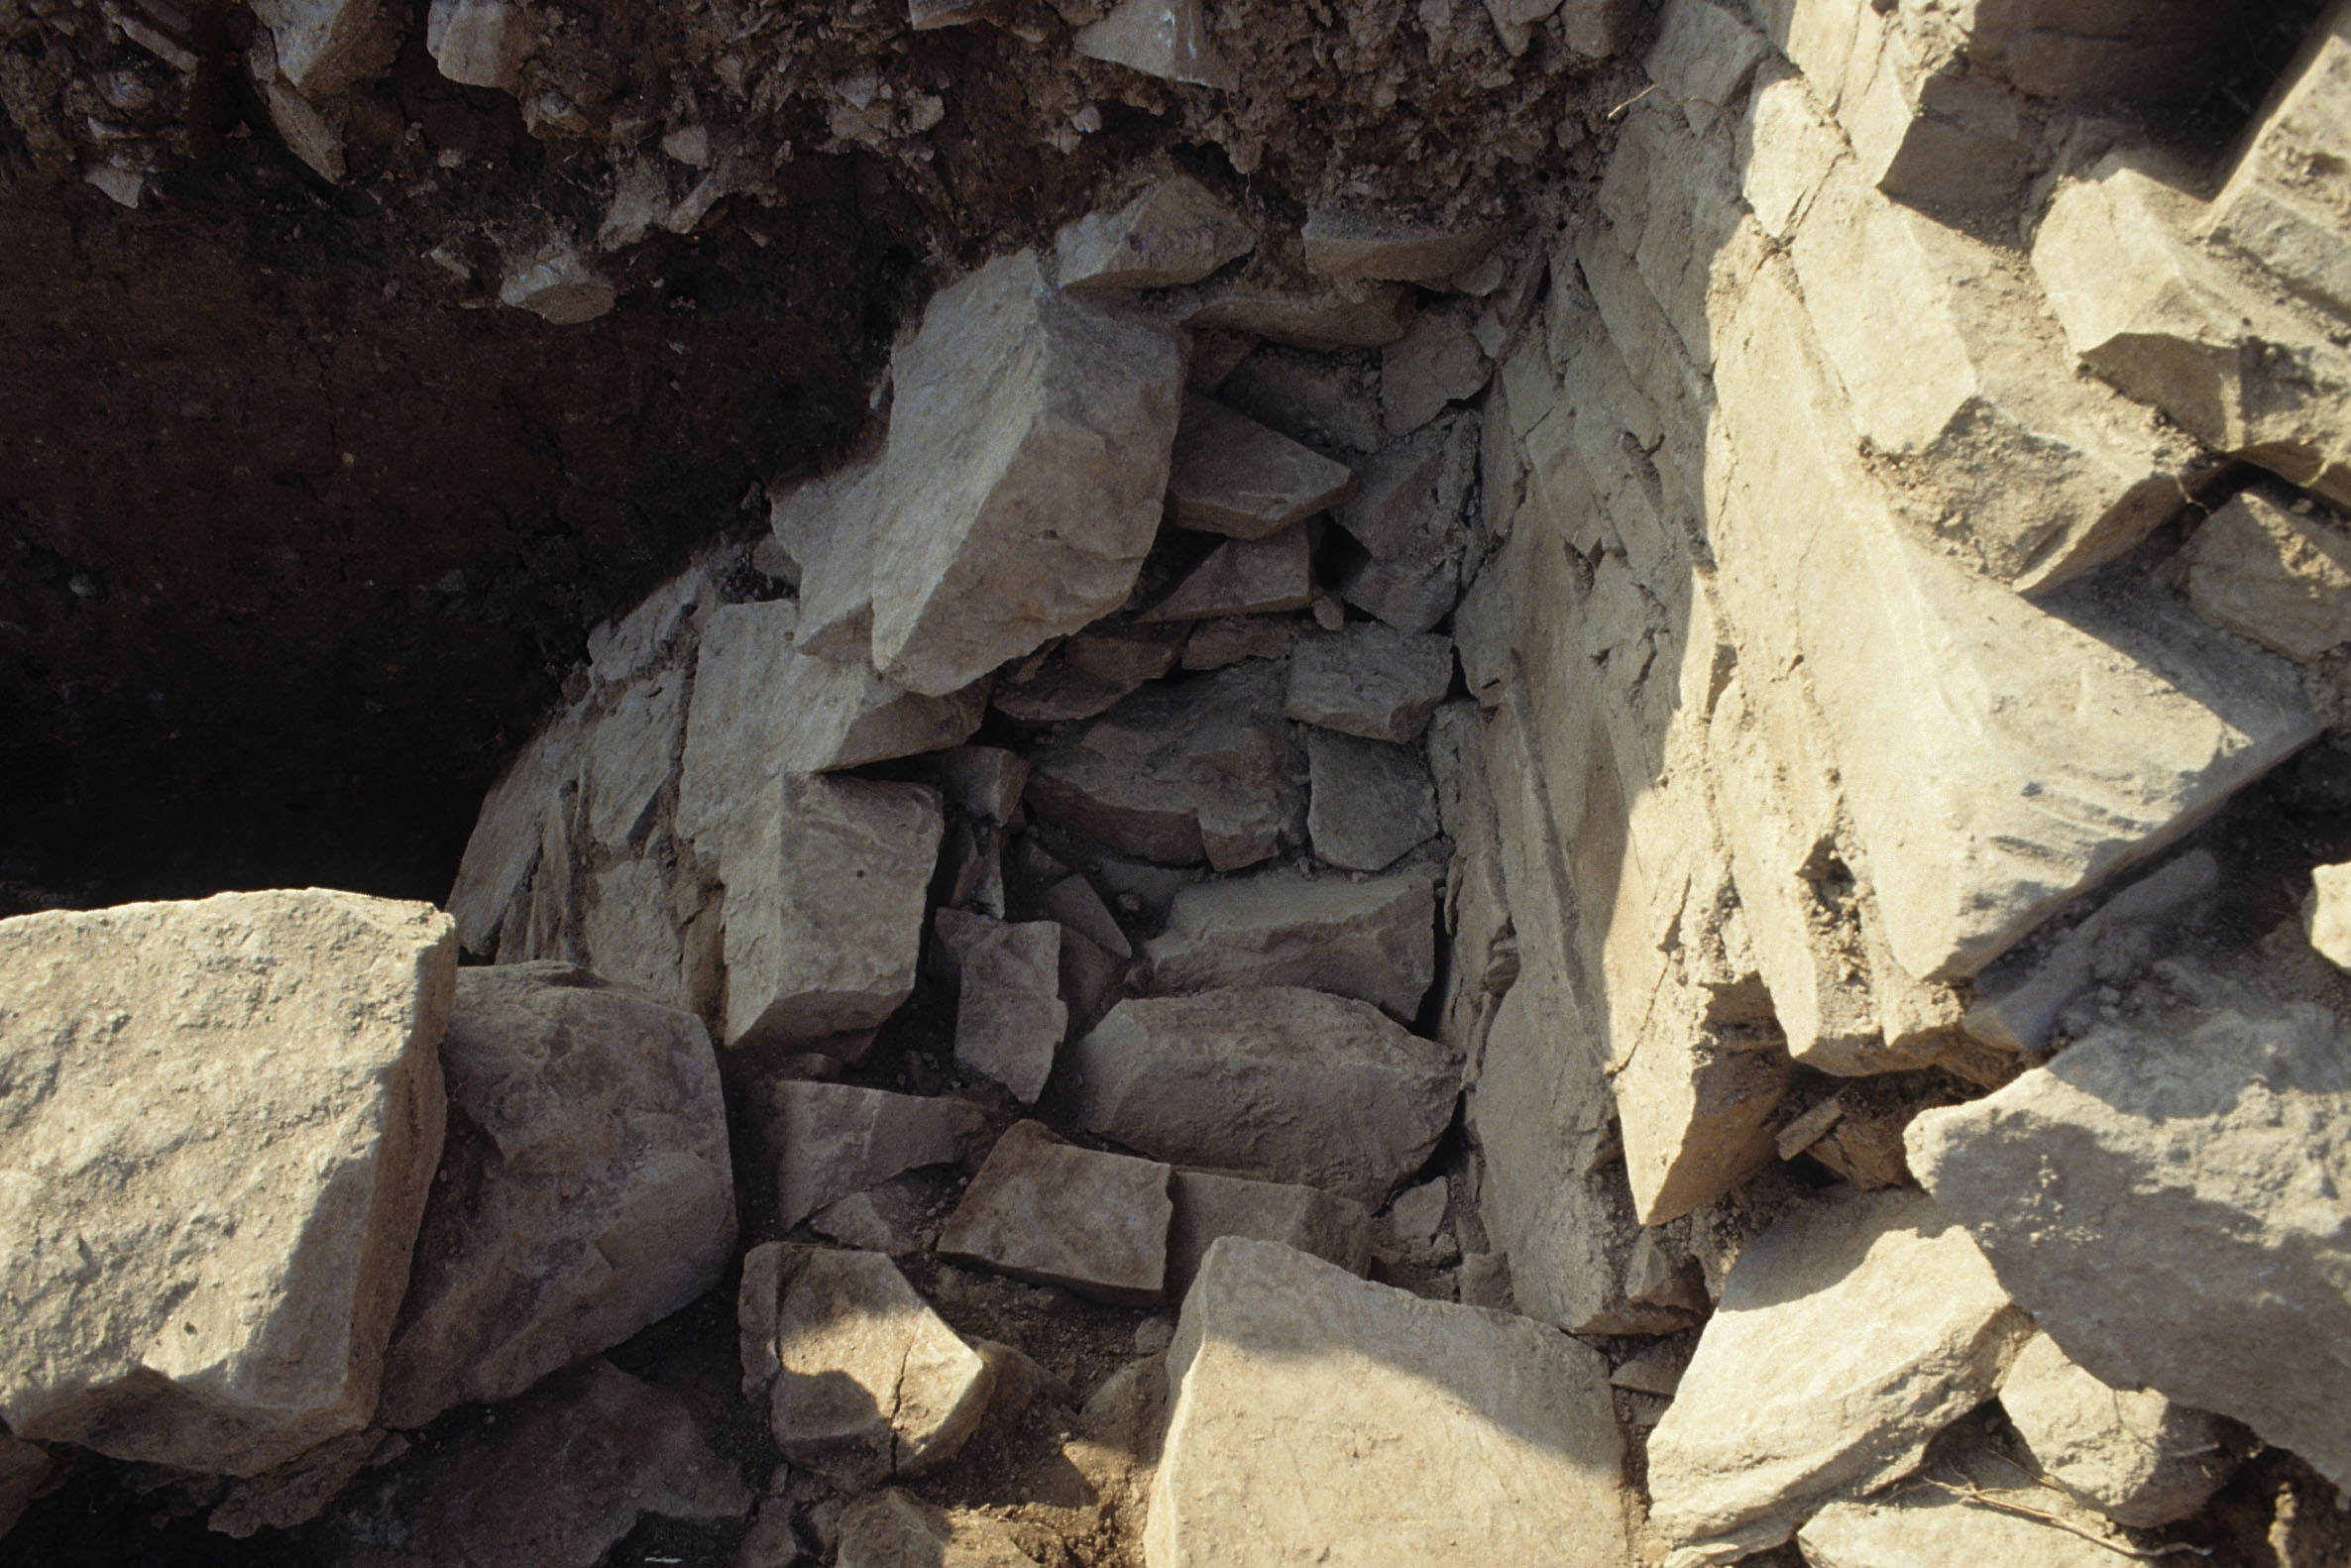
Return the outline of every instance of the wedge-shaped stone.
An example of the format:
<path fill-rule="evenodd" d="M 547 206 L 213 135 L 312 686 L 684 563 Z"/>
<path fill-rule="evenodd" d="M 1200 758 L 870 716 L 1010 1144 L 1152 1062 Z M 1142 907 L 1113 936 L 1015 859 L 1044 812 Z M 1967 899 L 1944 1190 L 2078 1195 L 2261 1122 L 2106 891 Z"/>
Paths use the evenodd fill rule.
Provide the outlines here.
<path fill-rule="evenodd" d="M 1170 1218 L 1169 1168 L 1164 1164 L 1069 1146 L 1037 1121 L 1023 1121 L 1004 1132 L 938 1240 L 939 1255 L 1039 1283 L 1064 1286 L 1084 1296 L 1121 1305 L 1153 1305 L 1164 1299 Z"/>
<path fill-rule="evenodd" d="M 994 1381 L 993 1368 L 939 1318 L 886 1256 L 766 1243 L 745 1255 L 738 1307 L 745 1395 L 767 1401 L 771 1431 L 781 1455 L 846 1491 L 864 1491 L 892 1479 L 918 1476 L 951 1461 L 983 1417 Z"/>
<path fill-rule="evenodd" d="M 2099 1530 L 2097 1517 L 2070 1509 L 2011 1467 L 2005 1467 L 2007 1486 L 1985 1489 L 1963 1475 L 1942 1485 L 1920 1485 L 1878 1502 L 1839 1502 L 1829 1505 L 1804 1525 L 1796 1537 L 1807 1568 L 1972 1568 L 1991 1563 L 2031 1563 L 2037 1568 L 2108 1568 L 2137 1554 L 2125 1537 Z"/>
<path fill-rule="evenodd" d="M 465 951 L 486 958 L 498 952 L 504 918 L 531 875 L 542 846 L 548 803 L 567 779 L 577 778 L 580 726 L 575 716 L 566 716 L 545 726 L 523 748 L 486 797 L 465 849 L 447 903 Z"/>
<path fill-rule="evenodd" d="M 1302 523 L 1262 539 L 1228 541 L 1218 546 L 1168 595 L 1139 618 L 1154 623 L 1197 620 L 1212 617 L 1274 614 L 1305 608 L 1313 599 L 1310 528 Z"/>
<path fill-rule="evenodd" d="M 1437 835 L 1440 827 L 1433 783 L 1421 750 L 1309 727 L 1305 732 L 1310 784 L 1308 831 L 1317 858 L 1331 866 L 1362 872 L 1379 872 Z"/>
<path fill-rule="evenodd" d="M 1333 1560 L 1384 1568 L 1471 1561 L 1521 1568 L 1617 1568 L 1629 1564 L 1620 1443 L 1601 1356 L 1564 1335 L 1520 1317 L 1419 1298 L 1278 1244 L 1227 1236 L 1213 1245 L 1185 1301 L 1167 1369 L 1174 1402 L 1145 1531 L 1144 1554 L 1150 1568 Z"/>
<path fill-rule="evenodd" d="M 1502 238 L 1502 226 L 1485 222 L 1446 227 L 1415 224 L 1386 216 L 1350 213 L 1324 207 L 1312 213 L 1301 231 L 1306 265 L 1314 272 L 1331 278 L 1383 280 L 1439 286 L 1474 268 Z"/>
<path fill-rule="evenodd" d="M 1238 76 L 1213 46 L 1202 0 L 1121 0 L 1105 19 L 1077 29 L 1071 45 L 1080 55 L 1124 65 L 1162 79 L 1232 90 L 1240 85 Z"/>
<path fill-rule="evenodd" d="M 1334 877 L 1304 878 L 1279 873 L 1189 885 L 1176 894 L 1164 934 L 1145 945 L 1153 989 L 1168 994 L 1236 986 L 1301 986 L 1375 1003 L 1401 1021 L 1414 1019 L 1434 974 L 1435 896 L 1429 873 L 1410 870 L 1363 881 Z"/>
<path fill-rule="evenodd" d="M 1910 1166 L 1946 1208 L 1972 1231 L 2004 1284 L 2071 1359 L 2115 1389 L 2151 1388 L 2185 1405 L 2237 1418 L 2269 1442 L 2292 1449 L 2339 1486 L 2351 1480 L 2351 1375 L 2335 1348 L 2351 1341 L 2351 1256 L 2339 1244 L 2351 1172 L 2351 1067 L 2342 982 L 2284 932 L 2267 960 L 2224 975 L 2188 959 L 2166 965 L 2177 996 L 2147 995 L 2126 1020 L 2103 1026 L 1984 1100 L 1920 1115 L 1906 1135 Z"/>
<path fill-rule="evenodd" d="M 1362 1277 L 1372 1263 L 1373 1220 L 1363 1205 L 1347 1197 L 1292 1183 L 1269 1182 L 1207 1173 L 1177 1171 L 1170 1180 L 1174 1211 L 1168 1246 L 1168 1292 L 1177 1298 L 1187 1291 L 1209 1249 L 1219 1237 L 1232 1236 L 1279 1244 L 1318 1258 Z"/>
<path fill-rule="evenodd" d="M 870 659 L 872 609 L 872 553 L 883 490 L 879 460 L 870 459 L 799 486 L 778 497 L 771 508 L 772 536 L 800 568 L 798 648 L 840 662 L 864 663 Z"/>
<path fill-rule="evenodd" d="M 1459 1068 L 1439 1046 L 1410 1035 L 1367 1003 L 1289 986 L 1124 1000 L 1069 1052 L 1068 1103 L 1080 1126 L 1158 1159 L 1327 1188 L 1373 1207 L 1425 1161 L 1453 1115 Z"/>
<path fill-rule="evenodd" d="M 2272 298 L 2265 280 L 2220 256 L 2201 251 L 2185 238 L 2204 220 L 2203 206 L 2116 156 L 2059 191 L 2037 233 L 2031 260 L 2075 354 L 2087 368 L 2131 396 L 2160 408 L 2199 441 L 2257 463 L 2339 504 L 2351 504 L 2351 353 L 2330 340 L 2323 319 Z"/>
<path fill-rule="evenodd" d="M 965 745 L 945 753 L 938 760 L 948 800 L 965 813 L 999 826 L 1017 826 L 1020 819 L 1021 797 L 1029 776 L 1029 762 L 1022 754 L 999 746 Z"/>
<path fill-rule="evenodd" d="M 1353 471 L 1204 396 L 1186 395 L 1173 451 L 1169 491 L 1177 524 L 1246 540 L 1265 537 L 1347 499 L 1356 490 Z"/>
<path fill-rule="evenodd" d="M 1873 1489 L 1913 1471 L 1942 1427 L 1988 1399 L 2032 1328 L 1963 1229 L 1917 1191 L 1893 1191 L 1821 1200 L 1786 1216 L 1739 1254 L 1676 1396 L 1648 1443 L 1653 1523 L 1672 1546 L 1674 1567 L 1731 1562 L 1785 1540 L 1824 1502 Z"/>
<path fill-rule="evenodd" d="M 2218 509 L 2197 530 L 2186 549 L 2189 601 L 2201 617 L 2296 660 L 2313 660 L 2351 640 L 2351 536 L 2336 519 L 2287 507 L 2257 492 L 2243 493 Z"/>
<path fill-rule="evenodd" d="M 1419 312 L 1403 337 L 1383 349 L 1381 372 L 1381 395 L 1384 425 L 1392 435 L 1405 436 L 1424 427 L 1452 402 L 1474 396 L 1489 381 L 1494 368 L 1475 337 L 1467 310 L 1457 305 Z"/>
<path fill-rule="evenodd" d="M 1097 721 L 1060 733 L 1033 755 L 1027 800 L 1037 815 L 1077 835 L 1150 859 L 1178 863 L 1206 860 L 1223 872 L 1252 865 L 1304 840 L 1304 810 L 1296 744 L 1283 716 L 1283 674 L 1279 665 L 1253 661 L 1193 682 L 1138 692 Z"/>
<path fill-rule="evenodd" d="M 931 697 L 909 691 L 877 675 L 862 657 L 840 663 L 796 651 L 777 672 L 774 712 L 787 716 L 775 738 L 774 758 L 785 770 L 808 773 L 833 771 L 956 745 L 979 728 L 990 694 L 985 678 L 946 696 Z"/>
<path fill-rule="evenodd" d="M 976 1148 L 987 1122 L 979 1107 L 956 1098 L 912 1096 L 852 1085 L 780 1079 L 769 1084 L 761 1094 L 767 1151 L 777 1164 L 777 1223 L 787 1231 L 821 1209 L 914 1169 L 961 1161 Z"/>
<path fill-rule="evenodd" d="M 368 1422 L 444 1130 L 445 1100 L 436 1050 L 448 1020 L 458 958 L 452 922 L 431 907 L 311 889 L 31 915 L 0 922 L 0 1078 L 11 1084 L 0 1126 L 0 1291 L 10 1304 L 0 1348 L 0 1413 L 12 1434 L 208 1474 L 252 1475 Z"/>
<path fill-rule="evenodd" d="M 735 1209 L 726 1111 L 709 1035 L 694 1015 L 651 1003 L 570 964 L 537 963 L 462 969 L 441 1058 L 454 1117 L 418 1237 L 408 1294 L 387 1354 L 380 1421 L 416 1428 L 458 1402 L 497 1402 L 519 1394 L 547 1374 L 614 1346 L 716 1287 L 734 1249 Z"/>
<path fill-rule="evenodd" d="M 906 1000 L 914 985 L 931 876 L 945 829 L 938 793 L 927 786 L 787 774 L 764 786 L 729 832 L 724 858 L 728 1046 L 807 1041 L 879 1026 Z"/>
<path fill-rule="evenodd" d="M 270 28 L 280 70 L 294 89 L 308 99 L 325 98 L 389 67 L 398 53 L 405 12 L 377 0 L 265 0 L 255 13 Z"/>
<path fill-rule="evenodd" d="M 1056 262 L 1062 287 L 1088 291 L 1160 287 L 1196 282 L 1255 247 L 1255 232 L 1218 198 L 1190 176 L 1178 174 L 1157 182 L 1116 212 L 1093 214 L 1064 226 L 1057 237 Z"/>
<path fill-rule="evenodd" d="M 1059 995 L 1063 927 L 1051 921 L 997 925 L 981 934 L 962 957 L 953 1052 L 957 1064 L 1004 1086 L 1024 1104 L 1034 1104 L 1042 1093 L 1068 1024 L 1068 1008 Z"/>
<path fill-rule="evenodd" d="M 1183 374 L 1183 352 L 1173 332 L 1148 317 L 1064 294 L 1047 283 L 1033 252 L 1000 260 L 932 298 L 919 333 L 893 364 L 895 392 L 873 554 L 873 661 L 884 677 L 935 698 L 961 690 L 1003 663 L 1116 610 L 1127 597 L 1159 526 Z"/>
<path fill-rule="evenodd" d="M 2236 1458 L 2221 1421 L 2206 1412 L 2183 1407 L 2153 1390 L 2114 1390 L 2070 1360 L 2045 1333 L 2027 1343 L 2000 1388 L 2000 1402 L 2044 1479 L 2116 1522 L 2137 1527 L 2159 1526 L 2194 1514 L 2235 1469 Z"/>
<path fill-rule="evenodd" d="M 1406 291 L 1399 284 L 1300 278 L 1270 266 L 1261 270 L 1254 262 L 1240 277 L 1212 280 L 1180 294 L 1171 303 L 1176 321 L 1195 330 L 1214 329 L 1241 332 L 1311 352 L 1380 347 L 1402 337 L 1409 317 Z"/>
<path fill-rule="evenodd" d="M 1377 740 L 1410 742 L 1418 739 L 1437 704 L 1443 700 L 1453 678 L 1452 640 L 1437 634 L 1405 634 L 1384 624 L 1367 622 L 1301 641 L 1291 657 L 1285 711 L 1292 718 L 1346 733 Z"/>
<path fill-rule="evenodd" d="M 421 1447 L 347 1493 L 323 1527 L 334 1562 L 377 1568 L 591 1568 L 646 1514 L 712 1525 L 742 1516 L 753 1501 L 731 1462 L 712 1447 L 683 1399 L 599 1360 L 546 1381 L 489 1420 L 468 1424 L 437 1445 Z"/>

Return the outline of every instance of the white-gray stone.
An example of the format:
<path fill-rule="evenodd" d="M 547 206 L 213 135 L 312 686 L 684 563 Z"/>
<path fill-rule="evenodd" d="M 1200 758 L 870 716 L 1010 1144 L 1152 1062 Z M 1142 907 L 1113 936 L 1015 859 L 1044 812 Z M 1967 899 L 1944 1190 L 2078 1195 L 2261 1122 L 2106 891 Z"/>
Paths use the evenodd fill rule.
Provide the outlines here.
<path fill-rule="evenodd" d="M 1043 1091 L 1068 1025 L 1068 1008 L 1059 995 L 1063 927 L 1052 921 L 997 925 L 980 936 L 962 956 L 953 1051 L 956 1064 L 1002 1085 L 1024 1104 L 1034 1104 Z"/>
<path fill-rule="evenodd" d="M 1358 881 L 1339 877 L 1304 878 L 1281 872 L 1194 884 L 1176 893 L 1164 933 L 1145 946 L 1154 991 L 1180 993 L 1232 986 L 1301 986 L 1375 1003 L 1401 1021 L 1414 1019 L 1435 972 L 1435 900 L 1431 876 L 1422 870 Z"/>
<path fill-rule="evenodd" d="M 1190 176 L 1178 174 L 1160 180 L 1115 212 L 1093 214 L 1064 226 L 1057 237 L 1056 262 L 1062 287 L 1084 290 L 1149 288 L 1196 282 L 1255 247 L 1255 233 L 1230 208 Z"/>
<path fill-rule="evenodd" d="M 1090 1298 L 1125 1305 L 1154 1305 L 1164 1298 L 1170 1219 L 1169 1167 L 1160 1163 L 1069 1146 L 1037 1121 L 1022 1121 L 1003 1133 L 938 1240 L 939 1255 L 1038 1283 L 1063 1286 Z"/>
<path fill-rule="evenodd" d="M 1280 1244 L 1319 1258 L 1362 1277 L 1372 1261 L 1373 1221 L 1363 1205 L 1348 1197 L 1293 1183 L 1262 1181 L 1204 1172 L 1176 1171 L 1170 1181 L 1174 1212 L 1168 1243 L 1168 1292 L 1177 1298 L 1187 1291 L 1209 1248 L 1219 1237 L 1234 1236 Z"/>
<path fill-rule="evenodd" d="M 1342 869 L 1369 872 L 1383 870 L 1440 832 L 1434 785 L 1421 750 L 1309 726 L 1305 732 L 1310 781 L 1308 830 L 1317 859 Z"/>
<path fill-rule="evenodd" d="M 1302 639 L 1290 656 L 1285 712 L 1293 719 L 1369 739 L 1415 742 L 1453 680 L 1452 640 L 1436 634 L 1406 634 L 1379 622 L 1360 622 L 1339 631 Z"/>
<path fill-rule="evenodd" d="M 1342 502 L 1355 492 L 1353 471 L 1228 407 L 1195 393 L 1186 395 L 1173 450 L 1168 488 L 1176 521 L 1181 526 L 1246 539 L 1263 538 Z"/>
<path fill-rule="evenodd" d="M 987 1125 L 980 1107 L 952 1097 L 921 1097 L 850 1085 L 778 1079 L 762 1090 L 766 1148 L 777 1167 L 777 1224 L 787 1231 L 815 1212 L 911 1170 L 961 1161 L 974 1150 Z"/>

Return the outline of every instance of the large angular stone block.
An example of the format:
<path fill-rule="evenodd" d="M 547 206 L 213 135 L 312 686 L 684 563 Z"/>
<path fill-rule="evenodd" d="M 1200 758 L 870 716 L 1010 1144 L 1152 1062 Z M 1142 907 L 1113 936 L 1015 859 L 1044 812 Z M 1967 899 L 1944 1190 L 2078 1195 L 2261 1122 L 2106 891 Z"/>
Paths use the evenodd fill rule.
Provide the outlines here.
<path fill-rule="evenodd" d="M 1145 945 L 1155 990 L 1184 992 L 1228 986 L 1298 985 L 1373 1002 L 1402 1021 L 1413 1019 L 1434 976 L 1435 894 L 1427 872 L 1409 871 L 1359 881 L 1336 877 L 1305 879 L 1278 874 L 1188 885 L 1176 893 L 1164 934 Z"/>

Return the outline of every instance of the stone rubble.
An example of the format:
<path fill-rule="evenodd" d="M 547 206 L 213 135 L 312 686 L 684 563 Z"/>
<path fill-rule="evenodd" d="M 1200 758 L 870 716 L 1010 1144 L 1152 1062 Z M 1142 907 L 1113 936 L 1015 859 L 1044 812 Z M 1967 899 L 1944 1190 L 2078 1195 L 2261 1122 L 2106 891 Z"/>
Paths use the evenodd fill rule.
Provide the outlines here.
<path fill-rule="evenodd" d="M 1403 634 L 1380 623 L 1357 623 L 1344 631 L 1303 639 L 1291 655 L 1284 712 L 1293 719 L 1362 738 L 1402 743 L 1415 742 L 1452 682 L 1452 645 L 1443 636 Z"/>
<path fill-rule="evenodd" d="M 1246 540 L 1263 538 L 1350 499 L 1357 485 L 1352 471 L 1209 398 L 1192 393 L 1185 397 L 1173 451 L 1168 493 L 1177 525 Z"/>
<path fill-rule="evenodd" d="M 1024 1104 L 1034 1104 L 1042 1093 L 1068 1026 L 1069 1010 L 1060 996 L 1063 928 L 1052 922 L 998 925 L 975 940 L 961 960 L 953 1055 L 957 1064 L 1003 1086 Z"/>
<path fill-rule="evenodd" d="M 1254 248 L 1255 237 L 1250 227 L 1202 185 L 1188 176 L 1176 175 L 1155 183 L 1115 213 L 1097 213 L 1064 226 L 1056 239 L 1056 271 L 1060 287 L 1084 291 L 1152 288 L 1197 282 Z"/>
<path fill-rule="evenodd" d="M 1434 785 L 1422 756 L 1414 749 L 1310 726 L 1305 734 L 1309 771 L 1308 836 L 1317 857 L 1330 866 L 1361 872 L 1381 872 L 1438 835 L 1440 827 Z"/>

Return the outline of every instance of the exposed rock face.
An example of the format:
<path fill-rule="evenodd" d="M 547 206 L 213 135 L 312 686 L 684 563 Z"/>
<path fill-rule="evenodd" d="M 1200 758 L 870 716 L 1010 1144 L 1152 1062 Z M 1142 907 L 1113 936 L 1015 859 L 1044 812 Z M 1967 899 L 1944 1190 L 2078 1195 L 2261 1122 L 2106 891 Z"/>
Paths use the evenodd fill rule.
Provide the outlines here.
<path fill-rule="evenodd" d="M 1416 741 L 1452 681 L 1453 657 L 1448 638 L 1400 633 L 1386 625 L 1369 623 L 1301 642 L 1291 658 L 1286 708 L 1291 718 L 1369 739 L 1402 742 Z"/>
<path fill-rule="evenodd" d="M 309 891 L 222 895 L 204 901 L 27 916 L 0 923 L 1 1073 L 15 1086 L 0 1117 L 0 1154 L 12 1176 L 0 1200 L 0 1286 L 13 1305 L 0 1366 L 0 1413 L 18 1438 L 73 1442 L 117 1456 L 213 1474 L 252 1475 L 366 1423 L 374 1413 L 385 1353 L 442 1140 L 445 1111 L 437 1049 L 449 1017 L 458 953 L 451 920 L 426 906 Z"/>
<path fill-rule="evenodd" d="M 1345 870 L 1372 872 L 1383 870 L 1436 835 L 1439 826 L 1434 787 L 1423 758 L 1413 749 L 1311 727 L 1306 731 L 1310 786 L 1308 833 L 1318 859 Z"/>
<path fill-rule="evenodd" d="M 438 1446 L 420 1449 L 345 1497 L 324 1527 L 340 1561 L 369 1568 L 590 1568 L 646 1513 L 698 1522 L 735 1518 L 747 1511 L 752 1499 L 731 1465 L 714 1451 L 681 1399 L 598 1360 L 547 1381 L 500 1413 L 500 1420 L 468 1427 Z"/>
<path fill-rule="evenodd" d="M 1824 1502 L 1873 1489 L 1915 1470 L 1940 1429 L 1989 1398 L 2031 1329 L 1965 1232 L 1917 1191 L 1897 1191 L 1824 1200 L 1782 1221 L 1740 1253 L 1674 1399 L 1648 1443 L 1653 1522 L 1673 1546 L 1676 1564 L 1727 1563 L 1785 1540 Z"/>
<path fill-rule="evenodd" d="M 1426 1159 L 1451 1116 L 1458 1089 L 1458 1068 L 1434 1043 L 1414 1038 L 1368 1004 L 1292 987 L 1213 990 L 1192 996 L 1125 1000 L 1069 1051 L 1068 1094 L 1071 1111 L 1085 1128 L 1156 1158 L 1326 1188 L 1373 1207 Z"/>
<path fill-rule="evenodd" d="M 2291 509 L 2251 490 L 2230 501 L 2200 526 L 2187 548 L 2189 601 L 2203 618 L 2298 660 L 2315 659 L 2351 639 L 2351 538 L 2334 518 L 2307 506 L 2303 512 Z"/>
<path fill-rule="evenodd" d="M 980 1108 L 955 1098 L 927 1098 L 850 1085 L 779 1079 L 766 1086 L 766 1141 L 778 1164 L 778 1221 L 786 1230 L 821 1209 L 910 1170 L 960 1161 L 974 1149 L 987 1123 Z"/>
<path fill-rule="evenodd" d="M 2265 969 L 2231 980 L 2183 959 L 2166 967 L 2173 993 L 2149 995 L 2139 1016 L 2105 1025 L 1988 1098 L 1920 1116 L 1907 1136 L 1911 1167 L 1944 1207 L 1974 1234 L 2004 1285 L 2072 1362 L 2115 1389 L 2154 1389 L 2184 1405 L 2234 1417 L 2341 1483 L 2351 1479 L 2351 1422 L 2345 1418 L 2345 1371 L 2331 1349 L 2351 1334 L 2351 1287 L 2340 1247 L 2341 1204 L 2320 1196 L 2344 1185 L 2346 1073 L 2341 991 L 2306 953 L 2282 952 Z"/>
<path fill-rule="evenodd" d="M 940 1255 L 1037 1282 L 1064 1286 L 1082 1295 L 1124 1305 L 1154 1305 L 1165 1296 L 1171 1206 L 1168 1166 L 1069 1146 L 1035 1121 L 1023 1121 L 1002 1134 L 939 1240 Z"/>
<path fill-rule="evenodd" d="M 692 1301 L 719 1284 L 734 1247 L 734 1189 L 717 1063 L 705 1027 L 691 1015 L 653 1004 L 568 964 L 533 963 L 461 970 L 441 1060 L 454 1114 L 418 1239 L 407 1297 L 387 1355 L 380 1420 L 394 1427 L 419 1427 L 455 1403 L 508 1400 L 551 1372 L 603 1351 Z"/>
<path fill-rule="evenodd" d="M 2158 1392 L 2113 1390 L 2068 1358 L 2044 1333 L 2033 1338 L 2018 1355 L 2000 1389 L 2000 1401 L 2044 1478 L 2118 1523 L 2140 1527 L 2158 1526 L 2191 1515 L 2232 1473 L 2236 1461 L 2221 1422 L 2207 1413 L 2179 1406 Z"/>
<path fill-rule="evenodd" d="M 809 1467 L 845 1491 L 864 1490 L 895 1477 L 913 1477 L 951 1460 L 984 1415 L 995 1376 L 987 1363 L 932 1312 L 888 1258 L 872 1253 L 823 1251 L 768 1242 L 745 1256 L 739 1307 L 745 1394 L 766 1397 L 776 1448 L 792 1463 Z"/>
<path fill-rule="evenodd" d="M 1434 974 L 1434 893 L 1426 874 L 1409 870 L 1358 882 L 1335 877 L 1304 879 L 1273 872 L 1242 880 L 1193 884 L 1176 893 L 1164 934 L 1145 945 L 1154 990 L 1178 993 L 1232 986 L 1299 985 L 1376 1003 L 1400 1021 L 1414 1018 Z"/>
<path fill-rule="evenodd" d="M 1317 1553 L 1396 1567 L 1445 1560 L 1607 1568 L 1631 1562 L 1617 1480 L 1621 1450 L 1600 1356 L 1573 1340 L 1524 1319 L 1413 1297 L 1277 1244 L 1228 1237 L 1213 1244 L 1186 1300 L 1168 1366 L 1174 1403 L 1144 1540 L 1150 1567 L 1301 1560 Z"/>

